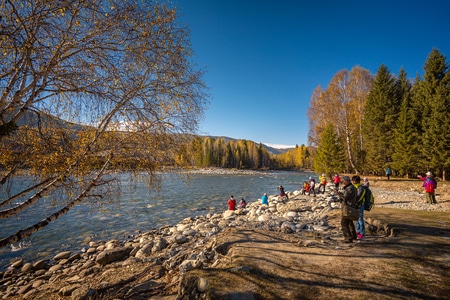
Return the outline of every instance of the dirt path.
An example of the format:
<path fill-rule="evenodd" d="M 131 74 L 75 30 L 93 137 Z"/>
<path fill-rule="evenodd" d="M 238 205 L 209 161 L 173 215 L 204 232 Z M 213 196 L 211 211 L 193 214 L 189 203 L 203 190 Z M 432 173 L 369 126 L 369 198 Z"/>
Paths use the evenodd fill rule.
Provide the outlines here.
<path fill-rule="evenodd" d="M 199 277 L 204 278 L 209 282 L 208 294 L 211 299 L 448 299 L 450 294 L 450 218 L 448 213 L 443 213 L 389 209 L 378 209 L 367 214 L 372 221 L 392 233 L 390 237 L 373 234 L 360 243 L 354 243 L 349 246 L 341 242 L 339 238 L 324 234 L 291 235 L 247 229 L 230 228 L 220 235 L 217 241 L 224 263 L 212 269 L 191 271 L 185 279 L 187 285 L 184 293 L 189 294 L 189 286 L 195 287 Z M 330 216 L 330 225 L 338 226 L 339 218 L 337 214 Z"/>

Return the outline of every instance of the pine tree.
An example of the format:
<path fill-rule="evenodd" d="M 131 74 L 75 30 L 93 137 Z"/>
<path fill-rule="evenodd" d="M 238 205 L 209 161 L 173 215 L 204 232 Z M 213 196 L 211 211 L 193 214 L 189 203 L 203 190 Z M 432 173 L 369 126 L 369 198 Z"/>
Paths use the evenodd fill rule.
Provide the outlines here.
<path fill-rule="evenodd" d="M 445 56 L 436 49 L 433 49 L 429 55 L 424 66 L 424 80 L 418 81 L 413 100 L 416 113 L 421 116 L 421 143 L 422 147 L 419 149 L 422 155 L 422 167 L 435 172 L 442 172 L 442 176 L 445 181 L 445 172 L 450 168 L 450 137 L 448 133 L 450 129 L 450 76 Z"/>
<path fill-rule="evenodd" d="M 317 173 L 324 173 L 330 176 L 334 173 L 340 173 L 344 169 L 345 165 L 345 159 L 344 150 L 342 144 L 337 135 L 333 124 L 329 123 L 324 129 L 321 135 L 314 159 L 314 171 Z"/>
<path fill-rule="evenodd" d="M 411 106 L 411 91 L 412 85 L 407 79 L 407 75 L 403 68 L 399 72 L 397 83 L 397 90 L 401 99 L 402 97 L 402 102 L 399 114 L 394 131 L 393 148 L 392 159 L 393 157 L 392 167 L 399 171 L 400 175 L 409 175 L 418 169 L 417 162 L 418 152 L 417 147 L 419 138 L 417 132 L 418 131 Z"/>
<path fill-rule="evenodd" d="M 364 112 L 364 118 L 362 127 L 366 150 L 366 163 L 369 169 L 377 171 L 382 171 L 389 164 L 392 159 L 393 148 L 392 146 L 395 123 L 398 117 L 400 102 L 395 83 L 395 77 L 391 74 L 385 65 L 381 65 L 376 75 L 372 88 L 369 93 Z"/>

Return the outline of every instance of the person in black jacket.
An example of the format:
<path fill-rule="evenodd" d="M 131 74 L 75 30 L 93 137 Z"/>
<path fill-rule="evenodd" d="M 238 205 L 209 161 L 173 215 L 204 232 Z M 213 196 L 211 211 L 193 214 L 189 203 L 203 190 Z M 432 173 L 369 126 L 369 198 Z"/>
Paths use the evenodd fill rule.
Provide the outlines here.
<path fill-rule="evenodd" d="M 356 208 L 357 196 L 357 190 L 352 183 L 350 178 L 347 176 L 343 176 L 342 179 L 344 186 L 343 190 L 339 193 L 339 197 L 341 201 L 341 229 L 344 236 L 344 243 L 351 243 L 357 239 L 356 230 L 354 225 L 353 220 L 344 215 L 344 206 L 349 205 Z"/>

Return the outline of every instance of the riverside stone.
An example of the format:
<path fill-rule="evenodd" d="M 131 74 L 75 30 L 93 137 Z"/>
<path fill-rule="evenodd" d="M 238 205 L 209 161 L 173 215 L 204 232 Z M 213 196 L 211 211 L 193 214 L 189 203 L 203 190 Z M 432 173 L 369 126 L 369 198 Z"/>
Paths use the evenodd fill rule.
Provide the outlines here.
<path fill-rule="evenodd" d="M 56 255 L 53 259 L 56 260 L 66 259 L 70 257 L 71 253 L 70 251 L 64 251 L 66 252 L 61 252 Z"/>
<path fill-rule="evenodd" d="M 117 261 L 125 259 L 128 256 L 132 249 L 131 247 L 119 247 L 111 249 L 105 250 L 98 255 L 96 259 L 97 263 L 103 266 L 111 263 Z"/>

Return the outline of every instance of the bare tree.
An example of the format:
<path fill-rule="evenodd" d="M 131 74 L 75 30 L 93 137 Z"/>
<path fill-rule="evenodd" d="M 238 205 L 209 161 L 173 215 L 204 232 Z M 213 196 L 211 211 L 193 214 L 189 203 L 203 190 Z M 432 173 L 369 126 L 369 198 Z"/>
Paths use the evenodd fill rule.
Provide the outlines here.
<path fill-rule="evenodd" d="M 85 199 L 104 200 L 114 179 L 114 171 L 147 171 L 151 182 L 155 177 L 155 171 L 175 163 L 175 155 L 184 133 L 195 133 L 207 103 L 202 73 L 193 63 L 188 31 L 178 22 L 176 9 L 152 1 L 78 0 L 47 1 L 42 0 L 5 0 L 0 5 L 0 168 L 2 185 L 11 184 L 18 179 L 17 170 L 26 171 L 28 184 L 20 192 L 8 193 L 6 199 L 0 199 L 0 219 L 10 217 L 39 204 L 39 200 L 46 195 L 65 195 L 58 200 L 64 208 L 51 214 L 41 222 L 0 240 L 0 246 L 5 246 L 30 235 L 69 210 L 72 206 Z"/>

